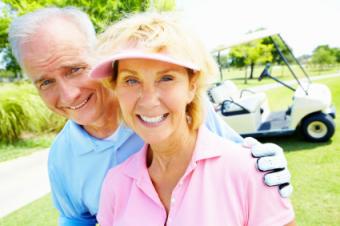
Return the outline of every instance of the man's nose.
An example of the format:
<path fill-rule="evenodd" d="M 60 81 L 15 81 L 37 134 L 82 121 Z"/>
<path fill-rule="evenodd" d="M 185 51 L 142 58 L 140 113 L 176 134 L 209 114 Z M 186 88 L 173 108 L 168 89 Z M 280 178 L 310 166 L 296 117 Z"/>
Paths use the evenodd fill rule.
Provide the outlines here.
<path fill-rule="evenodd" d="M 65 81 L 61 81 L 59 84 L 59 85 L 60 99 L 61 102 L 66 105 L 73 104 L 76 99 L 80 96 L 80 88 L 69 82 Z"/>

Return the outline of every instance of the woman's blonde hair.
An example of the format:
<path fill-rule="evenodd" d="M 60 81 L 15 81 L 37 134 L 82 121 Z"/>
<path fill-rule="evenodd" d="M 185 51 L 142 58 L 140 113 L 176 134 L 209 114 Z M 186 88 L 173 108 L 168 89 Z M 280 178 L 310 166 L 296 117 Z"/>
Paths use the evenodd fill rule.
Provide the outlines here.
<path fill-rule="evenodd" d="M 156 53 L 165 53 L 177 59 L 192 63 L 200 68 L 199 72 L 189 73 L 190 81 L 195 81 L 197 89 L 195 96 L 192 102 L 187 105 L 187 113 L 190 118 L 189 128 L 193 130 L 198 128 L 203 121 L 202 96 L 205 89 L 207 79 L 212 76 L 216 75 L 218 69 L 213 58 L 195 34 L 190 29 L 187 25 L 185 25 L 178 15 L 174 13 L 166 13 L 146 12 L 132 15 L 114 24 L 98 37 L 97 53 L 104 57 L 126 49 L 141 49 L 144 51 Z M 115 85 L 115 80 L 112 76 L 103 83 L 113 88 Z"/>

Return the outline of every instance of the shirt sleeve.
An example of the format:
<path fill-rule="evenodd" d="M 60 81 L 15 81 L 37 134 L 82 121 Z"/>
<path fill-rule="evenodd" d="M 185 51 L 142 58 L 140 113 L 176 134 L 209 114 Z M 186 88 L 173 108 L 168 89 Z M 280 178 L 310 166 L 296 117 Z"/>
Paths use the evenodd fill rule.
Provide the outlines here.
<path fill-rule="evenodd" d="M 237 133 L 225 122 L 223 120 L 215 111 L 211 103 L 205 95 L 204 99 L 205 119 L 204 123 L 209 130 L 218 135 L 221 137 L 225 138 L 232 141 L 236 143 L 241 143 L 243 142 L 243 138 Z"/>
<path fill-rule="evenodd" d="M 99 207 L 97 215 L 97 219 L 100 226 L 111 226 L 113 225 L 114 211 L 114 193 L 112 188 L 112 184 L 113 184 L 111 176 L 113 176 L 113 174 L 109 171 L 106 176 L 103 183 L 101 192 L 100 196 Z"/>
<path fill-rule="evenodd" d="M 54 205 L 59 213 L 59 221 L 58 226 L 95 226 L 97 222 L 95 216 L 91 216 L 90 213 L 81 213 L 81 210 L 75 208 L 71 199 L 66 191 L 61 179 L 60 180 L 60 175 L 53 165 L 51 159 L 49 159 L 48 167 L 48 171 L 51 189 L 51 192 Z"/>
<path fill-rule="evenodd" d="M 258 226 L 281 226 L 291 222 L 294 218 L 294 213 L 293 208 L 289 199 L 287 198 L 282 198 L 279 194 L 277 186 L 273 187 L 269 187 L 265 185 L 263 181 L 263 177 L 264 173 L 257 171 L 254 166 L 253 160 L 252 159 L 248 167 L 249 170 L 247 174 L 248 184 L 247 189 L 248 193 L 247 198 L 247 209 L 246 213 L 247 225 Z"/>

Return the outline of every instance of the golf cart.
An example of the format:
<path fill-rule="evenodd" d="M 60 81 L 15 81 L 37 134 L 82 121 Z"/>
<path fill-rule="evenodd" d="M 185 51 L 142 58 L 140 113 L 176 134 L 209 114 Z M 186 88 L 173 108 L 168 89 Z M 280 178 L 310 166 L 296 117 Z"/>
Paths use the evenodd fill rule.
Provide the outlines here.
<path fill-rule="evenodd" d="M 335 131 L 335 125 L 334 121 L 335 115 L 335 109 L 332 104 L 332 98 L 331 93 L 328 87 L 322 84 L 312 84 L 311 80 L 306 72 L 292 53 L 282 38 L 279 33 L 271 33 L 264 32 L 256 34 L 256 38 L 269 37 L 283 62 L 285 63 L 297 84 L 296 88 L 289 82 L 283 81 L 271 75 L 268 63 L 257 80 L 261 81 L 264 78 L 269 78 L 294 92 L 290 106 L 277 112 L 271 112 L 269 108 L 266 94 L 262 92 L 254 92 L 250 90 L 239 90 L 232 81 L 226 80 L 215 84 L 208 90 L 208 94 L 211 100 L 216 106 L 216 110 L 230 126 L 243 136 L 263 137 L 264 136 L 277 136 L 293 134 L 296 131 L 301 131 L 305 139 L 309 141 L 320 142 L 328 141 L 333 135 Z M 276 40 L 280 41 L 286 46 L 289 53 L 303 72 L 305 79 L 299 79 L 287 59 L 283 54 L 278 45 Z M 230 48 L 230 45 L 221 45 L 215 50 L 220 57 L 220 51 Z M 243 39 L 243 42 L 254 40 L 254 36 Z M 275 40 L 274 36 L 278 37 Z"/>

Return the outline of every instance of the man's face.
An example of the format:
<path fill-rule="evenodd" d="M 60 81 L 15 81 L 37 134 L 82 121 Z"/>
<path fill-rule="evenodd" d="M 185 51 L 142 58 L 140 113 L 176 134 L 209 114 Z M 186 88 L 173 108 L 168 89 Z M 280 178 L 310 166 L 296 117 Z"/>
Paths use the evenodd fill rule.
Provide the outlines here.
<path fill-rule="evenodd" d="M 73 120 L 82 125 L 90 125 L 101 119 L 105 113 L 106 105 L 111 97 L 107 90 L 97 81 L 92 79 L 88 76 L 92 61 L 90 51 L 83 33 L 81 33 L 75 25 L 61 19 L 56 19 L 48 22 L 48 26 L 44 26 L 40 27 L 32 38 L 22 46 L 23 63 L 25 71 L 32 80 L 38 90 L 40 95 L 48 107 L 53 111 L 61 115 Z"/>

